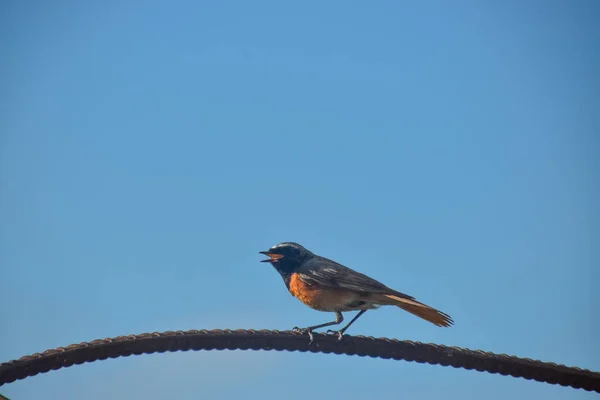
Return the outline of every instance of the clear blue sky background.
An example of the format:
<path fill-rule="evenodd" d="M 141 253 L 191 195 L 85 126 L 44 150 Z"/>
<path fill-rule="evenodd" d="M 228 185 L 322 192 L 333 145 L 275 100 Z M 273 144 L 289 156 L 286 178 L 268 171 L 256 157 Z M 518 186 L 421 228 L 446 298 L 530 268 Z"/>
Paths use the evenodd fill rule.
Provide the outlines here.
<path fill-rule="evenodd" d="M 494 351 L 600 370 L 598 269 L 600 220 L 599 1 L 441 1 L 351 2 L 206 1 L 4 2 L 0 9 L 1 68 L 0 79 L 0 362 L 63 345 L 130 333 L 211 328 L 288 328 L 327 321 L 333 316 L 308 309 L 288 294 L 278 274 L 256 253 L 282 241 L 296 241 L 451 314 L 457 323 L 452 329 L 440 329 L 398 309 L 387 308 L 366 314 L 348 333 L 390 337 Z M 404 397 L 426 399 L 593 399 L 595 394 L 525 380 L 437 366 L 328 355 L 262 352 L 192 352 L 140 356 L 94 363 L 40 375 L 0 388 L 11 399 L 95 399 L 243 397 L 273 399 Z"/>

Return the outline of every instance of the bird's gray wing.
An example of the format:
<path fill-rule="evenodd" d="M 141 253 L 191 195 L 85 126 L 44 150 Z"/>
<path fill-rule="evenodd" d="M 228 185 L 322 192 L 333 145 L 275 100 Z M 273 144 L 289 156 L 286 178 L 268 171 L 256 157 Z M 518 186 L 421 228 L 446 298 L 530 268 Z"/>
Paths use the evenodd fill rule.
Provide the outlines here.
<path fill-rule="evenodd" d="M 317 256 L 307 261 L 299 268 L 297 272 L 303 282 L 309 285 L 332 288 L 337 288 L 350 290 L 361 293 L 372 293 L 391 294 L 408 299 L 414 299 L 413 297 L 396 291 L 388 287 L 374 279 L 367 276 L 326 258 Z"/>

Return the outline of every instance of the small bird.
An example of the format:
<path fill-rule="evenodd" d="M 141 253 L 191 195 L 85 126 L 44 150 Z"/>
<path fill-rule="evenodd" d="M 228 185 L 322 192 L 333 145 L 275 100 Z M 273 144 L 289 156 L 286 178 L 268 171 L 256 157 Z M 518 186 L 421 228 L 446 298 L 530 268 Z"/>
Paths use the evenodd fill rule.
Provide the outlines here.
<path fill-rule="evenodd" d="M 450 316 L 429 306 L 419 302 L 413 297 L 394 290 L 375 280 L 329 259 L 316 255 L 299 244 L 292 242 L 283 242 L 272 247 L 268 250 L 259 252 L 270 257 L 260 262 L 269 262 L 282 277 L 289 292 L 307 306 L 319 311 L 336 313 L 333 321 L 303 328 L 294 327 L 292 330 L 308 334 L 312 344 L 313 338 L 312 331 L 316 329 L 341 324 L 344 318 L 342 312 L 355 311 L 360 311 L 346 326 L 339 330 L 328 330 L 327 333 L 337 334 L 338 340 L 342 339 L 344 332 L 361 316 L 368 310 L 377 308 L 384 305 L 394 305 L 440 327 L 448 327 L 454 323 Z"/>

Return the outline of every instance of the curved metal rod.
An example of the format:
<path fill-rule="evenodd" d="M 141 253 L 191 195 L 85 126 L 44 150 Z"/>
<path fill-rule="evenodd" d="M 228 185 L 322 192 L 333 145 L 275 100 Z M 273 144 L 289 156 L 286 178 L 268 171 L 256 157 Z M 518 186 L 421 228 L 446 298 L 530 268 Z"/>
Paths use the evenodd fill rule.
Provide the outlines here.
<path fill-rule="evenodd" d="M 336 336 L 315 333 L 313 343 L 309 345 L 308 337 L 292 331 L 246 330 L 193 330 L 123 336 L 96 340 L 45 351 L 0 364 L 0 386 L 10 382 L 53 370 L 94 361 L 146 353 L 195 350 L 278 350 L 355 355 L 442 365 L 505 375 L 592 391 L 600 393 L 600 373 L 582 369 L 511 356 L 440 345 L 390 339 L 359 336 L 344 336 L 343 341 L 338 341 Z"/>

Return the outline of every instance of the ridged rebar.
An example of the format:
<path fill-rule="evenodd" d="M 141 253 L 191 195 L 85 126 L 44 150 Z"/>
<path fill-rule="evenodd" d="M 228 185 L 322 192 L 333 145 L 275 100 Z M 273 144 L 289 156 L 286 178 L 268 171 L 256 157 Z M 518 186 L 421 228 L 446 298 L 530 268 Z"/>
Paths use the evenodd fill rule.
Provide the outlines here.
<path fill-rule="evenodd" d="M 310 344 L 307 336 L 292 331 L 246 330 L 193 330 L 189 331 L 170 331 L 162 333 L 149 333 L 96 340 L 45 351 L 0 364 L 0 386 L 15 381 L 53 370 L 94 361 L 140 354 L 171 351 L 206 350 L 261 350 L 294 351 L 365 356 L 377 358 L 412 361 L 494 373 L 592 391 L 600 393 L 600 373 L 578 368 L 501 354 L 411 341 L 359 336 L 346 336 L 339 342 L 335 336 L 314 333 L 314 342 Z"/>

